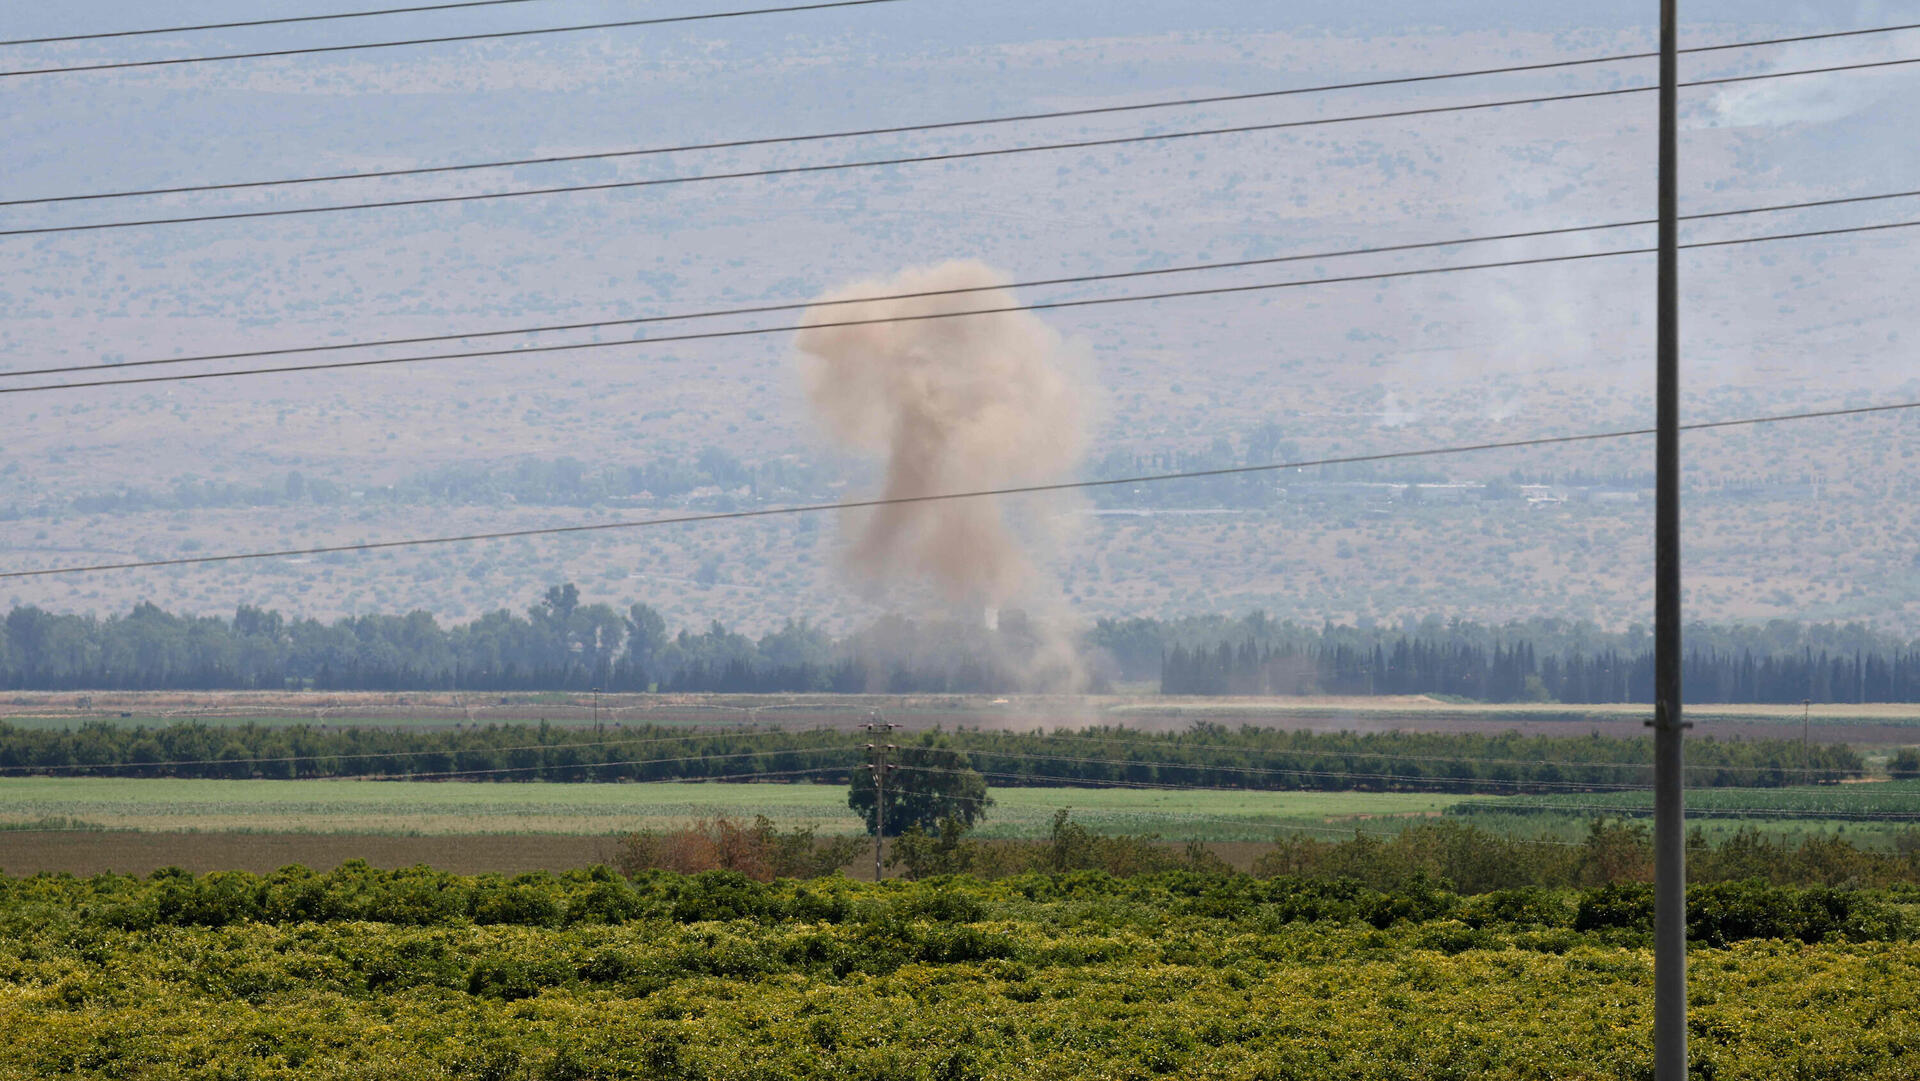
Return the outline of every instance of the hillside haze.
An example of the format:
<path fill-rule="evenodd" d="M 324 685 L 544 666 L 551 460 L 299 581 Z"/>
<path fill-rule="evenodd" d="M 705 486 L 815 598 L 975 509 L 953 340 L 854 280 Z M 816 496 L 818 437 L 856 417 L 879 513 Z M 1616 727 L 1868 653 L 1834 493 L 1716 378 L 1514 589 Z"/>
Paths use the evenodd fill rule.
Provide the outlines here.
<path fill-rule="evenodd" d="M 243 221 L 0 238 L 0 370 L 93 364 L 622 319 L 809 300 L 852 282 L 967 258 L 1024 281 L 1648 219 L 1653 208 L 1653 95 L 1633 95 L 1273 131 L 846 171 Z M 659 147 L 1220 95 L 1648 50 L 1652 29 L 1611 4 L 1440 3 L 966 4 L 910 3 L 401 49 L 0 80 L 6 199 Z M 794 312 L 269 358 L 287 364 L 592 341 L 603 348 L 351 370 L 0 396 L 0 542 L 7 570 L 579 524 L 857 498 L 879 490 L 876 463 L 833 445 L 808 416 L 792 333 L 649 345 L 647 337 L 797 323 Z M 1653 260 L 1629 257 L 1039 312 L 1087 363 L 1092 415 L 1079 477 L 1113 477 L 1646 427 L 1652 418 Z M 1025 508 L 1023 539 L 1041 571 L 1011 603 L 1076 619 L 1265 610 L 1307 623 L 1446 614 L 1489 622 L 1554 615 L 1622 628 L 1651 615 L 1651 440 L 1622 440 L 1050 496 Z M 315 617 L 424 608 L 452 620 L 532 604 L 552 582 L 657 607 L 671 624 L 762 632 L 800 615 L 843 633 L 890 609 L 943 609 L 921 593 L 861 594 L 842 571 L 846 523 L 820 514 L 532 540 L 6 581 L 0 601 L 106 614 L 145 598 L 173 611 L 228 614 L 244 603 Z M 1894 634 L 1920 632 L 1919 418 L 1898 414 L 1691 434 L 1686 439 L 1689 618 L 1862 620 Z M 1909 235 L 1895 230 L 1690 251 L 1682 258 L 1686 420 L 1708 420 L 1919 399 Z M 1187 131 L 1640 85 L 1654 70 L 1642 62 L 1009 125 L 252 191 L 0 208 L 0 229 L 602 183 Z M 1692 88 L 1683 94 L 1683 215 L 1917 189 L 1920 152 L 1908 133 L 1915 67 Z M 642 18 L 683 9 L 570 0 L 463 12 L 8 49 L 9 67 L 27 68 Z M 1649 228 L 1015 291 L 1024 302 L 1065 301 L 1650 246 Z M 1891 5 L 1687 4 L 1683 46 L 1900 22 Z M 7 37 L 264 16 L 252 4 L 96 2 L 10 10 Z M 1683 79 L 1711 78 L 1914 56 L 1919 32 L 1684 57 Z M 1691 222 L 1687 242 L 1911 221 L 1915 199 Z"/>

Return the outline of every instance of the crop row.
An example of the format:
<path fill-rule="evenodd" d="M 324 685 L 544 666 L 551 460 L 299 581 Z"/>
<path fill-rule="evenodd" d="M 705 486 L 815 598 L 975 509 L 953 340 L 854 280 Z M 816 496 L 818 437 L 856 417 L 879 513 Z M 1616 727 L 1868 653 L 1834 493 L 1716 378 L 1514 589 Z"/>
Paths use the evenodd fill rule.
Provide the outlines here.
<path fill-rule="evenodd" d="M 354 727 L 179 724 L 154 728 L 91 723 L 67 732 L 0 724 L 0 771 L 13 775 L 229 778 L 397 777 L 494 781 L 644 781 L 810 775 L 843 781 L 863 759 L 849 729 L 698 731 L 657 726 L 619 728 L 607 733 L 547 725 L 492 725 L 447 731 Z M 901 746 L 903 766 L 933 743 L 964 752 L 999 785 L 1092 785 L 1144 783 L 1280 790 L 1498 792 L 1644 784 L 1650 769 L 1645 741 L 1596 737 L 1576 739 L 1464 733 L 1316 733 L 1202 724 L 1175 734 L 1106 726 L 1072 733 L 975 730 L 924 733 Z M 1808 749 L 1783 740 L 1721 741 L 1700 738 L 1690 746 L 1689 780 L 1696 785 L 1770 786 L 1858 776 L 1864 763 L 1852 748 L 1834 743 Z"/>

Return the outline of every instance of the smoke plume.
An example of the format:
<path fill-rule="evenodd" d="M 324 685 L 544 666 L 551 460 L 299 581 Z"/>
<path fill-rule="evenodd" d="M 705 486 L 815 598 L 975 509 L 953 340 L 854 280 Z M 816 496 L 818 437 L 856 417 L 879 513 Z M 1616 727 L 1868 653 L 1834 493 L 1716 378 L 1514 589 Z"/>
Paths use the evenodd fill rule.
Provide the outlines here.
<path fill-rule="evenodd" d="M 806 313 L 798 340 L 807 395 L 818 421 L 838 443 L 882 458 L 886 469 L 880 497 L 895 498 L 1040 483 L 1058 477 L 1076 462 L 1083 448 L 1084 396 L 1059 336 L 1030 312 L 1008 312 L 960 318 L 923 318 L 944 313 L 1011 306 L 1019 302 L 1004 288 L 1007 279 L 979 262 L 967 261 L 906 270 L 891 279 L 860 282 L 821 297 Z M 868 513 L 856 529 L 847 560 L 854 573 L 875 587 L 908 582 L 931 583 L 951 602 L 978 611 L 1011 600 L 1032 577 L 1032 567 L 1000 498 L 982 498 L 883 506 Z M 981 291 L 890 300 L 863 298 L 958 289 Z M 911 321 L 828 325 L 905 317 Z"/>

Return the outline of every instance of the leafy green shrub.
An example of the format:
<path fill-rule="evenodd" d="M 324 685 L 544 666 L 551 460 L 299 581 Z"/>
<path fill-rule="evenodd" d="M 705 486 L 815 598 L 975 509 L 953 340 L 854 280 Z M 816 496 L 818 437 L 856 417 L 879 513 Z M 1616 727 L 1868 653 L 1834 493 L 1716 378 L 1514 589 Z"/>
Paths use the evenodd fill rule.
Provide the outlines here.
<path fill-rule="evenodd" d="M 1751 882 L 1702 886 L 1688 890 L 1688 939 L 1710 946 L 1721 946 L 1730 942 L 1760 938 L 1795 939 L 1810 943 L 1833 939 L 1897 939 L 1906 934 L 1905 919 L 1899 911 L 1853 891 L 1824 888 L 1796 890 Z"/>
<path fill-rule="evenodd" d="M 476 1045 L 464 1046 L 450 1063 L 453 1074 L 468 1081 L 520 1081 L 526 1074 L 525 1056 L 522 1050 L 506 1041 L 495 1039 Z"/>
<path fill-rule="evenodd" d="M 1264 898 L 1265 912 L 1279 923 L 1349 922 L 1357 919 L 1362 898 L 1374 896 L 1377 892 L 1369 889 L 1352 880 L 1325 880 L 1306 878 L 1281 877 L 1268 880 Z"/>
<path fill-rule="evenodd" d="M 1795 939 L 1808 943 L 1833 939 L 1897 939 L 1909 934 L 1905 916 L 1897 909 L 1857 891 L 1826 888 L 1798 889 L 1749 882 L 1699 885 L 1689 888 L 1687 903 L 1688 939 L 1712 947 L 1753 939 Z M 1654 924 L 1653 887 L 1643 884 L 1622 884 L 1584 892 L 1573 925 L 1579 931 L 1620 930 L 1643 934 L 1652 932 Z"/>
<path fill-rule="evenodd" d="M 472 909 L 472 891 L 460 880 L 425 867 L 418 867 L 391 873 L 363 895 L 365 903 L 361 911 L 363 918 L 379 922 L 407 925 L 426 925 L 450 922 L 466 917 Z"/>
<path fill-rule="evenodd" d="M 647 907 L 640 895 L 626 882 L 617 878 L 611 880 L 593 882 L 581 892 L 574 895 L 565 907 L 564 917 L 568 924 L 583 923 L 618 924 L 639 918 L 645 914 Z"/>
<path fill-rule="evenodd" d="M 296 865 L 282 868 L 266 876 L 260 885 L 260 919 L 272 923 L 319 922 L 334 918 L 335 910 L 325 879 L 308 868 Z"/>
<path fill-rule="evenodd" d="M 509 881 L 498 875 L 482 875 L 467 893 L 468 914 L 474 923 L 549 927 L 560 925 L 563 918 L 575 920 L 574 906 L 564 903 L 551 879 L 544 876 L 523 875 Z"/>
<path fill-rule="evenodd" d="M 821 880 L 796 888 L 785 903 L 787 918 L 797 922 L 818 922 L 837 924 L 850 918 L 854 905 L 845 887 L 845 881 Z"/>
<path fill-rule="evenodd" d="M 971 923 L 986 919 L 985 905 L 973 894 L 950 888 L 914 891 L 900 906 L 903 915 L 949 923 Z"/>
<path fill-rule="evenodd" d="M 1430 880 L 1416 880 L 1402 889 L 1363 897 L 1358 907 L 1359 917 L 1376 928 L 1383 930 L 1400 922 L 1425 922 L 1449 914 L 1458 904 L 1457 898 Z"/>
<path fill-rule="evenodd" d="M 1651 934 L 1654 924 L 1654 893 L 1651 885 L 1642 883 L 1620 883 L 1585 891 L 1581 895 L 1575 912 L 1574 927 L 1578 931 L 1621 930 Z"/>
<path fill-rule="evenodd" d="M 467 978 L 467 992 L 472 995 L 509 1001 L 533 997 L 548 988 L 568 986 L 574 982 L 575 974 L 570 967 L 556 959 L 529 960 L 508 956 L 489 956 L 481 959 L 474 964 Z"/>
<path fill-rule="evenodd" d="M 918 960 L 933 964 L 952 964 L 1014 959 L 1020 955 L 1018 944 L 1008 936 L 983 931 L 972 926 L 935 928 L 926 933 L 920 943 Z"/>
<path fill-rule="evenodd" d="M 348 951 L 351 970 L 368 992 L 389 992 L 416 987 L 459 987 L 465 972 L 465 964 L 450 952 L 444 941 L 416 931 L 393 930 L 386 937 Z"/>
<path fill-rule="evenodd" d="M 1467 899 L 1461 907 L 1459 918 L 1472 928 L 1496 927 L 1516 929 L 1541 929 L 1572 926 L 1575 913 L 1562 894 L 1534 886 L 1496 891 Z"/>
<path fill-rule="evenodd" d="M 642 960 L 631 951 L 616 949 L 598 950 L 581 960 L 576 967 L 577 976 L 583 982 L 599 984 L 614 984 L 625 983 L 642 975 L 647 969 Z"/>
<path fill-rule="evenodd" d="M 738 871 L 707 871 L 681 879 L 672 901 L 671 919 L 683 923 L 759 918 L 771 914 L 774 907 L 771 895 L 765 887 Z"/>
<path fill-rule="evenodd" d="M 1424 925 L 1413 942 L 1419 948 L 1429 949 L 1452 955 L 1471 950 L 1489 950 L 1505 948 L 1505 941 L 1490 931 L 1472 926 L 1457 920 L 1444 920 Z"/>

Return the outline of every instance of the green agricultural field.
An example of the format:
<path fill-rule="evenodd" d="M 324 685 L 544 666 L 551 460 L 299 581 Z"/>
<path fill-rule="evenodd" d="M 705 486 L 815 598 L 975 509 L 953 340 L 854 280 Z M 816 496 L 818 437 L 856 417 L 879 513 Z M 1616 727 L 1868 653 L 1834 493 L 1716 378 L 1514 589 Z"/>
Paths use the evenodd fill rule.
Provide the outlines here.
<path fill-rule="evenodd" d="M 1730 787 L 1689 789 L 1685 800 L 1688 816 L 1703 818 L 1759 818 L 1839 821 L 1920 823 L 1920 781 L 1907 780 L 1877 783 L 1750 788 Z M 1491 803 L 1483 798 L 1458 801 L 1452 813 L 1470 813 L 1489 805 L 1506 814 L 1534 813 L 1619 814 L 1651 815 L 1653 806 L 1651 791 L 1531 795 Z"/>
<path fill-rule="evenodd" d="M 1909 850 L 1920 837 L 1920 823 L 1863 822 L 1831 819 L 1716 818 L 1695 815 L 1688 818 L 1687 832 L 1716 847 L 1739 835 L 1758 835 L 1773 842 L 1794 845 L 1811 840 L 1840 840 L 1866 852 L 1893 853 Z M 1469 824 L 1494 834 L 1518 840 L 1552 840 L 1575 843 L 1587 835 L 1596 817 L 1592 812 L 1506 814 L 1493 810 L 1450 814 L 1447 819 Z M 1634 819 L 1650 831 L 1651 817 Z"/>
<path fill-rule="evenodd" d="M 1792 842 L 1811 837 L 1840 837 L 1865 850 L 1890 851 L 1911 845 L 1920 832 L 1920 781 L 1758 788 L 1690 789 L 1685 797 L 1689 828 L 1710 843 L 1720 843 L 1740 832 L 1757 832 L 1775 840 Z M 1496 799 L 1476 797 L 1456 801 L 1445 813 L 1491 831 L 1515 837 L 1573 839 L 1580 837 L 1596 817 L 1627 817 L 1652 821 L 1651 792 L 1634 791 L 1520 796 Z"/>
<path fill-rule="evenodd" d="M 701 817 L 765 815 L 785 827 L 813 827 L 823 835 L 859 832 L 861 822 L 845 807 L 846 789 L 838 785 L 669 782 L 618 784 L 218 780 L 23 777 L 0 780 L 0 838 L 5 830 L 54 822 L 120 830 L 379 834 L 550 834 L 603 835 L 643 828 L 671 828 Z M 1267 840 L 1277 831 L 1297 830 L 1324 835 L 1350 834 L 1356 826 L 1385 831 L 1404 821 L 1440 813 L 1465 797 L 1457 795 L 1346 792 L 1184 791 L 1034 787 L 992 789 L 996 803 L 979 832 L 982 837 L 1041 837 L 1057 809 L 1068 808 L 1087 828 L 1104 833 L 1156 833 L 1173 840 Z"/>
<path fill-rule="evenodd" d="M 991 789 L 996 805 L 978 831 L 982 838 L 1027 838 L 1045 836 L 1054 811 L 1064 808 L 1089 829 L 1104 833 L 1156 833 L 1171 840 L 1269 840 L 1278 832 L 1302 832 L 1317 836 L 1351 836 L 1356 827 L 1386 833 L 1410 821 L 1443 813 L 1447 807 L 1467 797 L 1453 794 L 1415 793 L 1220 791 L 1174 791 L 1137 789 L 1024 787 Z"/>

